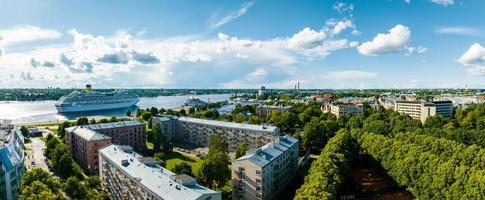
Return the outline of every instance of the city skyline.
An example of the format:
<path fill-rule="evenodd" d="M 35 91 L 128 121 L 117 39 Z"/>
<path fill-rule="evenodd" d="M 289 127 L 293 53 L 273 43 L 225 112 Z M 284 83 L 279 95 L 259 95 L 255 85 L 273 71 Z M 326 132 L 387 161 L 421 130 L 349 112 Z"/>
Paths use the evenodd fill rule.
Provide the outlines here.
<path fill-rule="evenodd" d="M 88 82 L 96 88 L 116 87 L 137 88 L 258 88 L 262 85 L 272 88 L 293 88 L 298 81 L 302 88 L 358 89 L 377 88 L 485 88 L 485 23 L 481 11 L 485 6 L 485 2 L 456 0 L 330 1 L 306 3 L 290 1 L 212 1 L 202 4 L 170 1 L 114 2 L 19 1 L 11 2 L 1 0 L 0 17 L 4 18 L 0 23 L 0 88 L 39 87 L 81 87 Z"/>

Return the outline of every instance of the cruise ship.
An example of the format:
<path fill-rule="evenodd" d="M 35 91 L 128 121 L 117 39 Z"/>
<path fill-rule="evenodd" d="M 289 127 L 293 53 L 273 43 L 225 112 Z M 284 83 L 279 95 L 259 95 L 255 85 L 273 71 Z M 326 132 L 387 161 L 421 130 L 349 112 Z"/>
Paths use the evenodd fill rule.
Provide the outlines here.
<path fill-rule="evenodd" d="M 92 111 L 105 110 L 123 108 L 130 107 L 134 105 L 139 102 L 139 97 L 133 93 L 125 90 L 118 90 L 111 92 L 99 92 L 91 91 L 91 86 L 86 84 L 86 91 L 74 91 L 68 95 L 61 97 L 55 104 L 56 108 L 59 113 L 77 112 Z"/>

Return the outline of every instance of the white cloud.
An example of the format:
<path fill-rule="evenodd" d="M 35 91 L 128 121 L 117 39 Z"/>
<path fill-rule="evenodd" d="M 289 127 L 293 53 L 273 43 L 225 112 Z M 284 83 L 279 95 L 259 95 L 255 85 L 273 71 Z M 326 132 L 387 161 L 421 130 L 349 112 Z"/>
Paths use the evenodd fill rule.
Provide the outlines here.
<path fill-rule="evenodd" d="M 469 67 L 468 72 L 473 75 L 485 75 L 485 48 L 478 43 L 474 43 L 474 44 L 470 46 L 468 50 L 459 58 L 458 58 L 457 62 L 467 67 Z"/>
<path fill-rule="evenodd" d="M 480 31 L 474 28 L 468 27 L 455 26 L 453 27 L 440 27 L 436 29 L 435 30 L 436 33 L 445 34 L 453 34 L 471 36 L 476 36 L 480 35 Z"/>
<path fill-rule="evenodd" d="M 356 48 L 362 54 L 368 56 L 376 56 L 376 55 L 392 53 L 404 51 L 408 54 L 417 53 L 423 53 L 427 51 L 427 48 L 419 46 L 415 47 L 409 46 L 411 39 L 411 32 L 409 28 L 403 25 L 399 24 L 389 30 L 388 33 L 380 33 L 372 39 L 372 41 L 365 42 Z"/>
<path fill-rule="evenodd" d="M 354 26 L 351 20 L 344 20 L 337 22 L 337 23 L 334 28 L 332 32 L 332 33 L 336 35 L 340 34 L 343 30 L 350 28 L 353 28 Z"/>
<path fill-rule="evenodd" d="M 252 2 L 247 2 L 243 4 L 242 4 L 240 8 L 236 11 L 235 11 L 224 17 L 216 22 L 214 22 L 209 26 L 213 29 L 216 29 L 224 25 L 225 24 L 230 22 L 245 14 L 254 3 Z"/>
<path fill-rule="evenodd" d="M 344 79 L 365 79 L 374 78 L 378 77 L 378 73 L 374 72 L 361 71 L 353 70 L 348 70 L 346 71 L 334 71 L 328 72 L 325 76 L 326 79 L 331 79 L 335 80 Z"/>
<path fill-rule="evenodd" d="M 7 29 L 0 29 L 0 46 L 6 47 L 17 43 L 34 41 L 36 40 L 40 40 L 55 39 L 61 37 L 63 34 L 55 30 L 48 29 L 44 29 L 39 27 L 28 25 L 22 26 L 17 26 Z"/>
<path fill-rule="evenodd" d="M 344 2 L 337 2 L 333 5 L 333 9 L 338 11 L 339 13 L 352 12 L 354 8 L 353 4 L 349 4 Z"/>
<path fill-rule="evenodd" d="M 310 49 L 318 46 L 327 38 L 327 34 L 323 31 L 316 31 L 307 27 L 295 34 L 288 40 L 288 44 L 290 48 Z"/>
<path fill-rule="evenodd" d="M 431 0 L 431 2 L 444 6 L 454 5 L 452 4 L 454 4 L 454 0 Z"/>

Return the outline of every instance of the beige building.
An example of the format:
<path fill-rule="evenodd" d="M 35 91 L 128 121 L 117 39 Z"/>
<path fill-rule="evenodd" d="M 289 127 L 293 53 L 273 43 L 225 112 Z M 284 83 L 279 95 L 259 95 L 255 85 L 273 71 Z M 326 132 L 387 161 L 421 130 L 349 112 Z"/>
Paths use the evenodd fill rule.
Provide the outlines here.
<path fill-rule="evenodd" d="M 349 114 L 356 115 L 362 115 L 363 113 L 363 106 L 362 104 L 344 103 L 336 103 L 328 105 L 327 105 L 323 108 L 322 109 L 323 112 L 329 112 L 333 114 L 338 118 L 345 115 Z"/>
<path fill-rule="evenodd" d="M 451 101 L 437 101 L 431 102 L 409 101 L 396 101 L 395 106 L 395 111 L 396 111 L 402 114 L 406 114 L 410 116 L 414 119 L 420 120 L 423 124 L 428 117 L 438 114 L 448 118 L 453 118 L 453 105 Z"/>
<path fill-rule="evenodd" d="M 74 127 L 70 127 L 65 129 L 66 133 L 65 138 L 65 142 L 71 155 L 78 164 L 91 174 L 94 174 L 98 172 L 98 149 L 99 149 L 107 145 L 111 144 L 111 138 L 105 135 L 89 129 L 79 126 Z"/>
<path fill-rule="evenodd" d="M 163 116 L 159 117 L 154 117 L 152 122 L 154 126 L 157 123 L 161 123 L 162 131 L 169 141 L 181 144 L 186 144 L 198 147 L 207 147 L 213 134 L 220 133 L 227 143 L 229 151 L 234 152 L 241 143 L 247 144 L 247 149 L 258 148 L 272 141 L 274 137 L 280 135 L 280 130 L 277 126 L 258 125 L 210 120 L 196 118 L 167 116 Z"/>
<path fill-rule="evenodd" d="M 102 186 L 107 192 L 111 199 L 116 200 L 206 200 L 222 200 L 221 193 L 209 189 L 203 186 L 198 184 L 194 178 L 184 174 L 178 175 L 158 165 L 151 159 L 140 155 L 133 151 L 133 149 L 127 146 L 109 145 L 99 150 L 100 159 L 99 166 L 99 173 Z"/>
<path fill-rule="evenodd" d="M 269 200 L 276 199 L 278 194 L 282 191 L 293 178 L 296 173 L 298 166 L 298 140 L 289 136 L 280 136 L 275 140 L 257 149 L 247 153 L 246 155 L 236 160 L 232 161 L 232 183 L 233 189 L 232 191 L 233 199 L 242 199 L 255 200 L 260 199 Z"/>
<path fill-rule="evenodd" d="M 145 123 L 138 121 L 119 121 L 121 122 L 103 123 L 100 124 L 86 125 L 82 127 L 104 134 L 112 138 L 112 143 L 122 145 L 127 145 L 133 147 L 134 149 L 142 151 L 146 149 L 146 127 Z"/>

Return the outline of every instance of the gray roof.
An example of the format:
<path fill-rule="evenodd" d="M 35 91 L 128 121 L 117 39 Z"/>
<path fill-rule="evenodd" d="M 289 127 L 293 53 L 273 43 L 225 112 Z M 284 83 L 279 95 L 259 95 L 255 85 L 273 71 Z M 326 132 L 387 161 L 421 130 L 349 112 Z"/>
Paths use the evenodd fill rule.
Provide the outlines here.
<path fill-rule="evenodd" d="M 91 141 L 101 140 L 110 139 L 110 137 L 92 130 L 79 126 L 74 126 L 76 127 L 71 127 L 64 129 L 67 131 L 73 133 L 78 136 L 84 139 L 84 140 Z"/>
<path fill-rule="evenodd" d="M 290 136 L 280 136 L 276 142 L 275 143 L 271 142 L 259 148 L 255 151 L 254 152 L 241 157 L 235 161 L 248 160 L 253 163 L 262 168 L 270 163 L 287 150 L 297 143 L 299 143 L 297 139 Z"/>
<path fill-rule="evenodd" d="M 208 125 L 221 127 L 230 128 L 241 129 L 257 131 L 270 132 L 274 132 L 274 131 L 279 128 L 275 126 L 262 125 L 246 124 L 242 123 L 226 122 L 222 121 L 210 120 L 195 118 L 183 117 L 179 117 L 178 120 L 181 121 L 189 122 Z"/>
<path fill-rule="evenodd" d="M 145 125 L 145 124 L 139 121 L 134 120 L 132 121 L 125 121 L 106 123 L 97 124 L 87 125 L 82 126 L 84 127 L 93 130 L 97 130 L 108 129 L 124 127 L 132 126 Z"/>
<path fill-rule="evenodd" d="M 102 159 L 108 159 L 127 174 L 132 177 L 138 179 L 140 184 L 141 184 L 160 197 L 166 200 L 174 200 L 185 199 L 183 200 L 199 199 L 202 195 L 211 194 L 219 195 L 220 200 L 220 193 L 216 192 L 198 184 L 186 186 L 178 184 L 169 177 L 177 174 L 157 165 L 148 166 L 142 163 L 139 159 L 141 156 L 135 153 L 127 153 L 120 150 L 118 146 L 112 144 L 99 150 L 100 155 L 104 155 Z M 125 165 L 122 164 L 123 160 L 128 161 Z"/>

